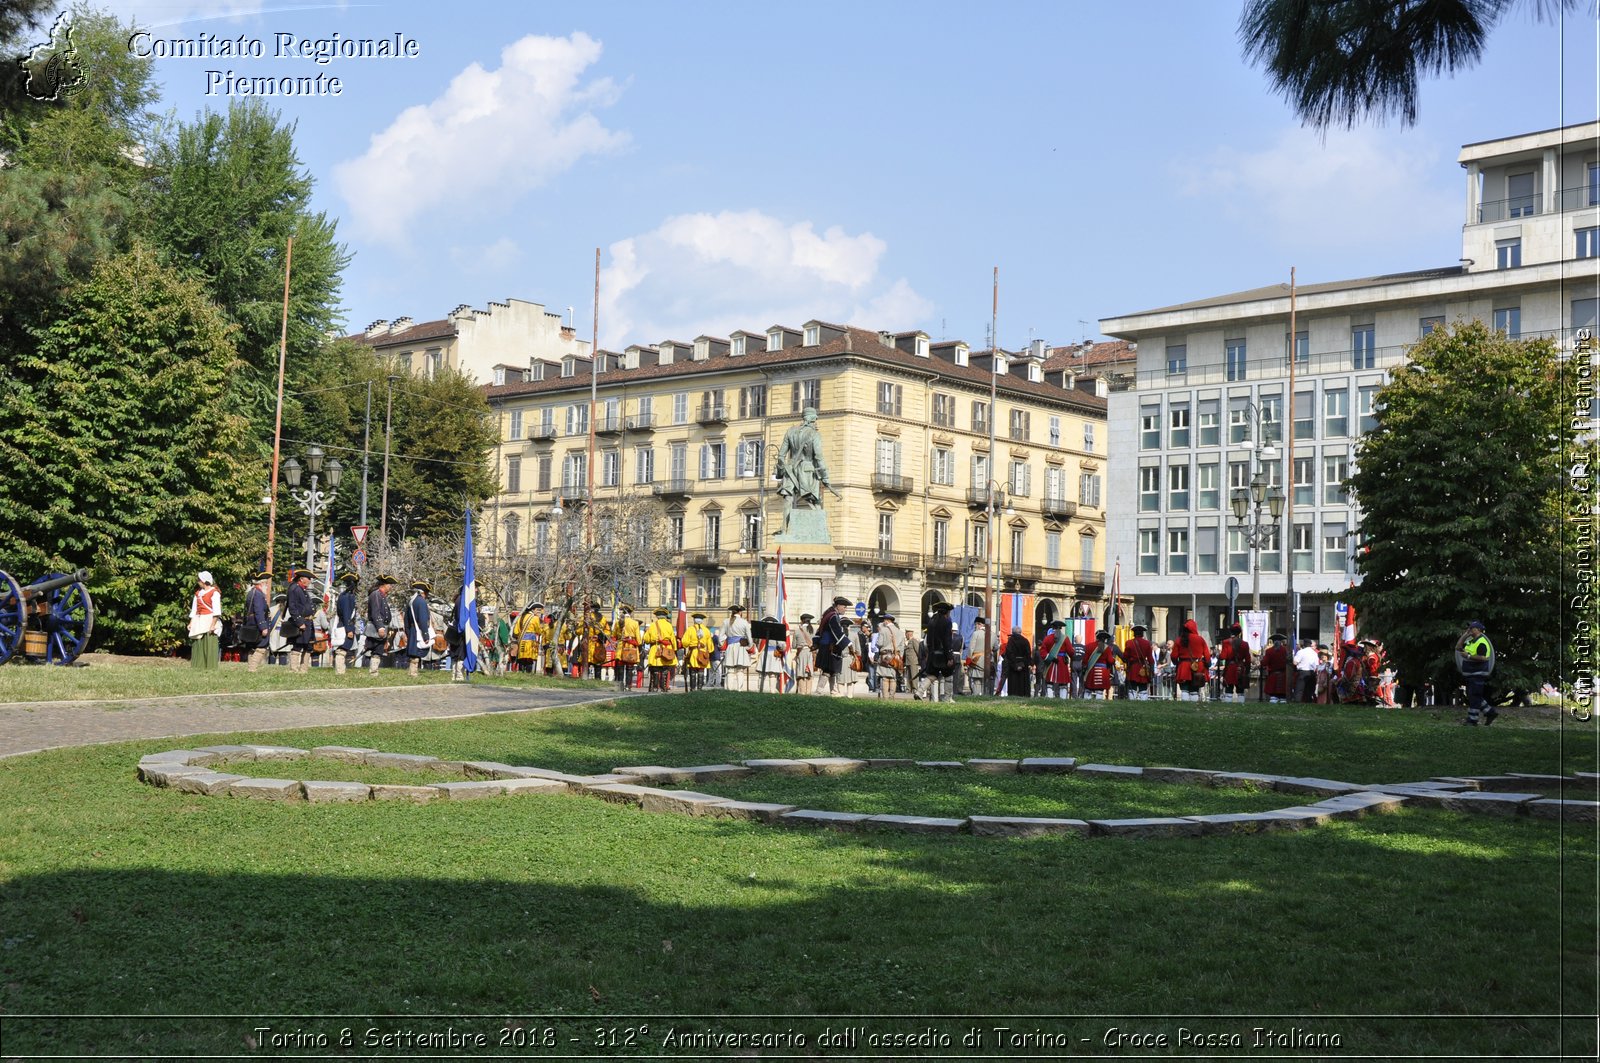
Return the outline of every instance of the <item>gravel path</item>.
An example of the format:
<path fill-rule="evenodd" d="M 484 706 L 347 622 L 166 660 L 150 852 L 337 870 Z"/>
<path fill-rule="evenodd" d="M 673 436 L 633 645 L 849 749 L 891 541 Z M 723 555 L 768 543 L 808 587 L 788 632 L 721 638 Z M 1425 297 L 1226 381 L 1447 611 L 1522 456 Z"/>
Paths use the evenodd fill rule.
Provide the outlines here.
<path fill-rule="evenodd" d="M 433 683 L 425 686 L 333 690 L 281 691 L 100 701 L 0 703 L 0 758 L 47 749 L 125 741 L 137 739 L 465 716 L 499 712 L 532 711 L 632 696 L 591 689 L 529 688 Z"/>

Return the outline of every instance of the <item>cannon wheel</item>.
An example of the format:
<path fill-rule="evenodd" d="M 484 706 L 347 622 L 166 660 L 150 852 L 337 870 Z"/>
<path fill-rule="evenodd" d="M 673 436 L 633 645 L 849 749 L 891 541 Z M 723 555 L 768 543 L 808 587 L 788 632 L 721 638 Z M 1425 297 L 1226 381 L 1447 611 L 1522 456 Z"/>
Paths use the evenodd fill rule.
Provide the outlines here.
<path fill-rule="evenodd" d="M 6 663 L 21 647 L 25 622 L 25 617 L 20 587 L 9 574 L 0 570 L 0 665 Z"/>
<path fill-rule="evenodd" d="M 46 651 L 46 663 L 70 664 L 83 652 L 92 633 L 95 611 L 91 596 L 82 582 L 75 582 L 49 593 L 48 637 Z"/>

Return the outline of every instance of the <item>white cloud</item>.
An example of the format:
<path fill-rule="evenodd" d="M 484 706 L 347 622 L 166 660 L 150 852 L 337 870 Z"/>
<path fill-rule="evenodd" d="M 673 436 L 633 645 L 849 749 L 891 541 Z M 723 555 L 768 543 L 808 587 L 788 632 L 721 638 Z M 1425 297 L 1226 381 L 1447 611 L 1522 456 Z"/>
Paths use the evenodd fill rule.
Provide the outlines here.
<path fill-rule="evenodd" d="M 159 29 L 193 23 L 227 20 L 236 21 L 264 13 L 265 0 L 119 0 L 113 12 L 123 23 L 133 22 L 142 28 Z M 344 4 L 327 4 L 331 8 L 341 8 Z"/>
<path fill-rule="evenodd" d="M 1351 248 L 1400 243 L 1414 246 L 1418 239 L 1435 240 L 1441 222 L 1459 213 L 1459 190 L 1441 184 L 1442 162 L 1437 149 L 1412 146 L 1415 140 L 1394 132 L 1363 127 L 1348 131 L 1329 131 L 1325 141 L 1319 134 L 1297 127 L 1283 132 L 1273 144 L 1254 152 L 1222 147 L 1202 158 L 1175 164 L 1181 191 L 1221 217 L 1284 246 Z"/>
<path fill-rule="evenodd" d="M 650 232 L 613 243 L 601 280 L 602 343 L 611 347 L 671 339 L 688 340 L 701 333 L 724 336 L 736 329 L 763 329 L 777 322 L 796 327 L 813 318 L 866 327 L 902 329 L 925 318 L 933 308 L 903 277 L 890 281 L 878 276 L 887 243 L 870 233 L 849 234 L 836 225 L 819 234 L 811 221 L 788 223 L 756 210 L 676 215 Z"/>
<path fill-rule="evenodd" d="M 621 90 L 607 77 L 583 83 L 580 75 L 600 57 L 601 44 L 581 32 L 564 39 L 527 35 L 504 48 L 496 71 L 473 63 L 454 78 L 443 94 L 432 102 L 407 108 L 385 129 L 373 135 L 366 153 L 335 166 L 334 182 L 350 205 L 350 217 L 359 232 L 395 243 L 402 243 L 407 222 L 434 207 L 490 199 L 501 205 L 537 187 L 589 155 L 616 151 L 628 142 L 627 134 L 606 129 L 592 111 L 615 102 Z"/>
<path fill-rule="evenodd" d="M 450 259 L 458 270 L 481 273 L 490 272 L 502 272 L 509 269 L 523 257 L 520 245 L 508 236 L 503 236 L 486 246 L 457 246 L 450 249 Z"/>

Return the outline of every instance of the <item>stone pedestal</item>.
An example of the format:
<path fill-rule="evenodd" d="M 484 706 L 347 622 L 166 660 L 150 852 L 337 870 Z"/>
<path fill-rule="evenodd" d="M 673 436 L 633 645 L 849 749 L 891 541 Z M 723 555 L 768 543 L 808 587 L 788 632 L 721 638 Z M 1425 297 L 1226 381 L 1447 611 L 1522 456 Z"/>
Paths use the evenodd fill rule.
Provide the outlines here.
<path fill-rule="evenodd" d="M 831 545 L 832 541 L 828 525 L 826 511 L 819 508 L 797 508 L 792 511 L 787 528 L 772 537 L 774 542 L 786 545 L 793 544 L 810 544 Z"/>

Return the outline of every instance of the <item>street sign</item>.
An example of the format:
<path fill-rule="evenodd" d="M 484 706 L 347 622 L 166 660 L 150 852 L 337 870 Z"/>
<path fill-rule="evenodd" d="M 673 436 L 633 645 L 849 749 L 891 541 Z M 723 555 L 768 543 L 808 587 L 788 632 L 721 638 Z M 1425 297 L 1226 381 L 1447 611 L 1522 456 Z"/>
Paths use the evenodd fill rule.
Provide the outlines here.
<path fill-rule="evenodd" d="M 364 545 L 365 539 L 370 528 L 367 525 L 351 526 L 351 533 L 355 543 L 359 547 Z"/>
<path fill-rule="evenodd" d="M 855 615 L 859 618 L 865 617 L 867 610 L 867 604 L 863 601 L 858 601 L 855 605 Z"/>
<path fill-rule="evenodd" d="M 1231 607 L 1236 600 L 1239 592 L 1239 583 L 1236 577 L 1229 576 L 1225 584 L 1225 594 Z"/>
<path fill-rule="evenodd" d="M 366 553 L 362 548 L 357 548 L 352 555 L 353 563 L 359 568 L 364 566 L 367 559 Z"/>

